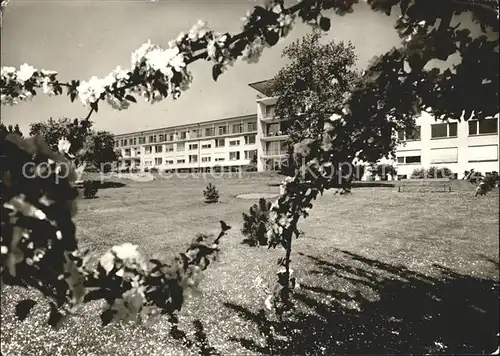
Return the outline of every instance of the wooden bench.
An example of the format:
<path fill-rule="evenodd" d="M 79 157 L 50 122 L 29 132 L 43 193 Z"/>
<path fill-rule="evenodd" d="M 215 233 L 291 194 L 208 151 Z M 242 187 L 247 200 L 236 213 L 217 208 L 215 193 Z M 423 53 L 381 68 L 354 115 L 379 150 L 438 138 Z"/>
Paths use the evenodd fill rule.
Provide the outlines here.
<path fill-rule="evenodd" d="M 407 190 L 407 188 L 414 187 L 418 187 L 422 189 L 429 187 L 439 187 L 441 191 L 447 192 L 451 192 L 451 187 L 450 178 L 430 178 L 420 179 L 416 178 L 414 179 L 403 179 L 399 181 L 398 192 L 403 192 Z"/>

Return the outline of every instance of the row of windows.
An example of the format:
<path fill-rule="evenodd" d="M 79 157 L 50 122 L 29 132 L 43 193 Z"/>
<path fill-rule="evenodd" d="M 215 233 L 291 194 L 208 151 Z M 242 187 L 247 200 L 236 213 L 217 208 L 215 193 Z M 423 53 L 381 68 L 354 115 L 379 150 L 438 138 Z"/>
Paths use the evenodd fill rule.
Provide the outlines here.
<path fill-rule="evenodd" d="M 227 125 L 202 129 L 194 129 L 190 131 L 183 131 L 177 134 L 180 140 L 186 140 L 189 132 L 189 138 L 191 139 L 195 138 L 208 137 L 219 135 L 227 135 L 229 130 L 231 134 L 235 134 L 249 132 L 255 132 L 257 129 L 257 122 L 249 122 L 244 125 L 243 123 L 235 124 L 231 126 Z M 156 143 L 172 141 L 176 141 L 176 134 L 172 133 L 168 134 L 149 135 L 148 137 L 147 143 Z M 146 137 L 139 137 L 137 138 L 121 139 L 116 141 L 115 144 L 117 147 L 122 146 L 142 144 L 146 144 Z"/>
<path fill-rule="evenodd" d="M 168 145 L 145 146 L 145 154 L 149 154 L 153 153 L 153 147 L 155 153 L 163 153 L 163 147 L 165 147 L 165 152 L 174 152 L 174 144 L 166 144 Z M 245 145 L 254 144 L 256 143 L 256 138 L 254 134 L 250 136 L 244 136 Z M 215 147 L 217 148 L 221 147 L 225 147 L 225 139 L 215 139 Z M 241 144 L 240 140 L 229 140 L 229 146 L 233 147 Z M 177 147 L 176 151 L 185 151 L 185 143 L 177 143 Z M 198 144 L 188 144 L 188 150 L 198 150 Z M 212 143 L 201 145 L 201 149 L 208 149 L 212 148 Z M 126 155 L 128 150 L 126 150 Z"/>
<path fill-rule="evenodd" d="M 487 162 L 498 161 L 498 144 L 491 144 L 487 145 L 482 145 L 468 146 L 466 150 L 460 151 L 461 153 L 468 162 Z M 457 163 L 459 160 L 459 151 L 458 147 L 441 147 L 439 148 L 431 148 L 428 158 L 431 164 L 440 164 Z M 410 150 L 398 153 L 397 162 L 400 164 L 416 164 L 421 163 L 421 150 Z"/>
<path fill-rule="evenodd" d="M 171 159 L 165 159 L 164 161 L 162 157 L 158 157 L 153 160 L 155 165 L 163 165 L 163 161 L 165 165 L 174 164 L 175 161 Z M 257 150 L 249 150 L 244 152 L 244 159 L 253 159 L 257 154 Z M 229 160 L 240 160 L 240 151 L 236 151 L 234 152 L 229 152 Z M 188 163 L 198 163 L 198 155 L 188 155 Z M 201 162 L 211 162 L 213 157 L 207 156 L 203 156 L 205 157 L 201 157 Z M 182 164 L 186 163 L 186 159 L 176 159 L 175 163 Z M 216 157 L 213 161 L 218 162 L 225 161 L 225 158 L 221 157 Z M 149 161 L 145 161 L 145 165 L 147 166 L 151 165 L 153 161 L 147 160 Z"/>
<path fill-rule="evenodd" d="M 495 119 L 475 120 L 468 121 L 468 131 L 469 136 L 488 134 L 494 134 L 498 133 L 498 120 L 496 117 Z M 440 123 L 431 125 L 431 138 L 438 138 L 457 137 L 458 125 L 457 123 Z M 410 130 L 406 131 L 402 130 L 398 132 L 398 138 L 400 141 L 417 140 L 421 139 L 421 126 L 416 126 L 414 130 Z"/>

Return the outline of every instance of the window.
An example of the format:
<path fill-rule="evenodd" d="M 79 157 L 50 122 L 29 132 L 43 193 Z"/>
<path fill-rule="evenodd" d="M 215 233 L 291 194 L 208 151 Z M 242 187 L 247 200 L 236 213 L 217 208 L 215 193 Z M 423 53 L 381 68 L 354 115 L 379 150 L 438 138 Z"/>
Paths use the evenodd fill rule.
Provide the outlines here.
<path fill-rule="evenodd" d="M 144 137 L 139 137 L 139 144 L 145 144 L 146 142 L 146 138 Z"/>
<path fill-rule="evenodd" d="M 203 149 L 210 149 L 211 148 L 211 144 L 204 144 L 200 147 Z"/>
<path fill-rule="evenodd" d="M 131 155 L 131 153 L 130 149 L 125 149 L 124 152 L 124 156 L 126 156 L 126 157 Z"/>
<path fill-rule="evenodd" d="M 281 152 L 280 147 L 281 149 L 280 144 L 278 141 L 273 141 L 275 142 L 267 142 L 266 145 L 266 155 L 279 155 L 283 153 L 286 153 L 286 150 L 285 152 Z"/>
<path fill-rule="evenodd" d="M 468 158 L 468 162 L 491 162 L 498 161 L 498 144 L 488 145 L 469 146 L 467 152 Z"/>
<path fill-rule="evenodd" d="M 229 146 L 236 146 L 240 145 L 240 141 L 238 140 L 232 140 L 230 141 L 229 142 Z"/>
<path fill-rule="evenodd" d="M 207 137 L 214 136 L 214 128 L 205 128 L 205 136 Z"/>
<path fill-rule="evenodd" d="M 431 163 L 433 164 L 444 163 L 454 163 L 458 162 L 458 148 L 456 147 L 453 147 L 449 148 L 441 148 L 431 149 Z"/>
<path fill-rule="evenodd" d="M 174 136 L 176 135 L 173 134 L 169 134 L 168 139 L 168 141 L 174 141 Z"/>
<path fill-rule="evenodd" d="M 248 122 L 247 125 L 247 131 L 250 132 L 256 131 L 256 122 Z"/>
<path fill-rule="evenodd" d="M 174 164 L 174 161 L 172 160 L 167 160 L 166 159 L 165 164 L 169 165 Z"/>
<path fill-rule="evenodd" d="M 240 152 L 238 151 L 234 152 L 229 152 L 229 159 L 232 160 L 239 160 L 240 158 Z"/>
<path fill-rule="evenodd" d="M 156 159 L 155 157 L 155 165 L 162 165 L 162 159 L 161 157 L 157 157 Z"/>
<path fill-rule="evenodd" d="M 196 155 L 189 155 L 189 163 L 196 163 L 198 160 L 198 156 Z"/>
<path fill-rule="evenodd" d="M 275 105 L 269 105 L 267 106 L 266 107 L 266 118 L 272 118 L 274 117 L 275 109 Z"/>
<path fill-rule="evenodd" d="M 421 156 L 419 155 L 417 156 L 410 156 L 398 157 L 397 159 L 398 163 L 403 164 L 416 164 L 421 163 Z"/>
<path fill-rule="evenodd" d="M 202 162 L 210 162 L 211 161 L 211 157 L 202 157 Z"/>
<path fill-rule="evenodd" d="M 218 127 L 219 135 L 223 135 L 227 134 L 227 127 L 225 126 L 220 126 Z"/>
<path fill-rule="evenodd" d="M 401 141 L 420 140 L 421 138 L 421 128 L 420 126 L 416 126 L 414 130 L 408 129 L 410 130 L 402 130 L 398 131 L 398 139 Z"/>
<path fill-rule="evenodd" d="M 115 147 L 119 147 L 119 141 L 115 141 L 114 144 Z"/>
<path fill-rule="evenodd" d="M 183 140 L 187 138 L 187 133 L 188 132 L 184 131 L 180 133 L 180 139 Z"/>
<path fill-rule="evenodd" d="M 275 124 L 271 124 L 267 125 L 267 136 L 275 136 L 279 134 L 280 132 L 280 124 L 278 123 L 273 123 Z"/>
<path fill-rule="evenodd" d="M 189 150 L 194 150 L 198 149 L 198 144 L 189 144 Z"/>
<path fill-rule="evenodd" d="M 193 138 L 197 138 L 198 136 L 198 130 L 196 129 L 192 130 L 191 129 L 191 133 L 190 137 Z"/>
<path fill-rule="evenodd" d="M 185 162 L 185 160 L 183 159 L 179 159 L 175 162 L 178 164 L 184 164 Z"/>
<path fill-rule="evenodd" d="M 246 145 L 251 144 L 255 144 L 256 140 L 256 136 L 254 135 L 249 135 L 251 136 L 246 136 L 244 137 L 245 141 L 245 143 Z"/>
<path fill-rule="evenodd" d="M 166 145 L 165 146 L 165 152 L 172 152 L 174 151 L 174 147 L 173 144 L 168 144 Z"/>
<path fill-rule="evenodd" d="M 152 165 L 152 161 L 150 160 L 146 160 L 145 162 L 145 166 L 151 166 Z"/>
<path fill-rule="evenodd" d="M 155 153 L 161 153 L 163 151 L 163 147 L 161 145 L 157 145 L 156 147 L 155 145 Z"/>
<path fill-rule="evenodd" d="M 457 123 L 442 123 L 438 124 L 432 124 L 431 127 L 431 138 L 437 138 L 456 137 L 457 135 Z"/>
<path fill-rule="evenodd" d="M 159 142 L 163 142 L 164 140 L 164 136 L 165 135 L 161 134 L 159 136 Z"/>
<path fill-rule="evenodd" d="M 421 163 L 421 151 L 419 150 L 408 150 L 406 151 L 402 151 L 398 152 L 397 161 L 400 164 L 414 164 Z"/>
<path fill-rule="evenodd" d="M 215 158 L 215 161 L 218 162 L 225 161 L 225 158 Z"/>
<path fill-rule="evenodd" d="M 177 146 L 177 151 L 184 151 L 185 149 L 185 144 L 183 143 L 178 143 Z"/>
<path fill-rule="evenodd" d="M 215 147 L 224 147 L 225 145 L 225 140 L 223 139 L 216 139 L 215 142 Z"/>
<path fill-rule="evenodd" d="M 133 145 L 133 140 L 131 139 L 129 139 L 129 145 Z"/>
<path fill-rule="evenodd" d="M 233 132 L 232 130 L 233 135 L 235 133 L 242 133 L 242 124 L 234 124 L 233 127 Z"/>
<path fill-rule="evenodd" d="M 148 143 L 153 143 L 153 136 L 149 136 Z"/>
<path fill-rule="evenodd" d="M 133 140 L 133 145 L 136 145 L 137 144 L 137 140 L 135 137 Z"/>
<path fill-rule="evenodd" d="M 469 136 L 473 135 L 490 134 L 497 134 L 498 132 L 498 118 L 493 118 L 495 119 L 473 120 L 472 120 L 468 122 L 469 130 Z"/>
<path fill-rule="evenodd" d="M 252 160 L 257 154 L 257 150 L 246 150 L 248 151 L 244 151 L 244 157 L 245 159 L 249 159 Z"/>
<path fill-rule="evenodd" d="M 151 154 L 152 152 L 152 146 L 146 146 L 145 149 L 145 154 Z"/>

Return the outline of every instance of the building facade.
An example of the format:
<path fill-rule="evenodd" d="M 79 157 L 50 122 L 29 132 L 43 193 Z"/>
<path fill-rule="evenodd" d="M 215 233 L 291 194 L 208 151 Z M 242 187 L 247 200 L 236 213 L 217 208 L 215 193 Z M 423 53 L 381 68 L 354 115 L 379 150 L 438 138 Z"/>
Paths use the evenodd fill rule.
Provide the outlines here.
<path fill-rule="evenodd" d="M 163 172 L 176 170 L 185 171 L 197 171 L 206 170 L 217 165 L 226 170 L 249 165 L 257 154 L 257 115 L 247 115 L 206 122 L 117 135 L 115 135 L 115 145 L 121 154 L 118 167 L 119 170 L 130 169 L 134 168 L 143 171 L 157 169 Z"/>
<path fill-rule="evenodd" d="M 404 132 L 397 133 L 400 143 L 397 148 L 395 165 L 400 178 L 410 178 L 415 169 L 427 169 L 432 166 L 440 168 L 447 167 L 458 177 L 462 176 L 464 171 L 473 169 L 484 174 L 488 172 L 499 171 L 499 117 L 479 121 L 475 120 L 447 122 L 439 122 L 427 113 L 423 112 L 421 116 L 416 121 L 416 131 L 409 134 Z M 260 81 L 249 85 L 259 92 L 256 100 L 257 104 L 258 136 L 257 134 L 258 166 L 259 170 L 275 169 L 276 163 L 282 161 L 287 151 L 287 136 L 282 134 L 286 129 L 282 119 L 274 117 L 274 106 L 276 102 L 276 97 L 269 96 L 266 86 L 269 81 Z"/>
<path fill-rule="evenodd" d="M 277 98 L 270 96 L 267 90 L 267 81 L 248 84 L 259 92 L 256 99 L 257 107 L 257 115 L 249 115 L 218 120 L 119 135 L 115 135 L 115 143 L 121 154 L 119 169 L 136 168 L 142 171 L 155 168 L 162 171 L 177 170 L 197 171 L 219 166 L 226 170 L 234 170 L 238 167 L 247 166 L 256 159 L 257 171 L 278 170 L 288 152 L 288 146 L 285 121 L 273 114 Z M 479 121 L 473 120 L 458 122 L 438 122 L 430 115 L 424 112 L 416 121 L 416 128 L 414 132 L 397 132 L 400 143 L 397 148 L 395 165 L 400 178 L 410 178 L 415 169 L 428 168 L 432 166 L 449 168 L 458 178 L 467 170 L 473 169 L 479 172 L 485 173 L 499 170 L 499 117 Z"/>
<path fill-rule="evenodd" d="M 403 132 L 398 132 L 398 138 L 401 142 L 397 150 L 397 160 L 398 176 L 410 178 L 414 170 L 422 168 L 426 169 L 432 166 L 440 168 L 447 167 L 461 179 L 464 172 L 473 169 L 484 174 L 488 172 L 499 171 L 499 122 L 498 117 L 477 121 L 478 120 L 441 122 L 437 121 L 427 113 L 423 113 L 416 121 L 416 130 L 410 134 Z"/>

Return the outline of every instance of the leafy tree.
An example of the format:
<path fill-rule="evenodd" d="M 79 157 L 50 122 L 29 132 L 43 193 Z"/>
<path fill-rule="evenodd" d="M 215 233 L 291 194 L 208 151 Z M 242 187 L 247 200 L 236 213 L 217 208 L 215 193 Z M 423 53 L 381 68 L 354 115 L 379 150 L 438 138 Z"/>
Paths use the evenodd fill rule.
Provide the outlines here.
<path fill-rule="evenodd" d="M 50 118 L 49 120 L 41 122 L 32 123 L 30 126 L 30 136 L 40 135 L 44 138 L 50 149 L 57 152 L 59 140 L 62 138 L 67 138 L 71 145 L 69 149 L 69 153 L 81 159 L 86 153 L 87 148 L 86 146 L 88 138 L 92 135 L 92 127 L 93 123 L 89 120 L 84 120 L 64 118 L 56 120 Z"/>
<path fill-rule="evenodd" d="M 115 151 L 114 144 L 114 137 L 110 132 L 104 131 L 98 131 L 96 132 L 92 130 L 93 123 L 89 120 L 84 120 L 64 118 L 57 120 L 51 118 L 47 121 L 34 123 L 30 125 L 30 136 L 41 135 L 45 139 L 51 150 L 57 151 L 59 140 L 64 137 L 67 138 L 71 145 L 69 151 L 69 153 L 75 156 L 79 162 L 87 162 L 99 169 L 102 166 L 105 170 L 111 168 L 108 163 L 115 162 L 118 158 L 118 152 Z"/>
<path fill-rule="evenodd" d="M 275 115 L 286 120 L 282 125 L 294 144 L 305 139 L 315 138 L 323 134 L 324 119 L 333 115 L 339 110 L 338 105 L 343 101 L 343 97 L 351 90 L 354 82 L 360 75 L 355 68 L 356 58 L 353 45 L 349 43 L 331 41 L 326 44 L 321 44 L 320 41 L 324 34 L 318 31 L 314 31 L 286 47 L 283 51 L 282 56 L 287 58 L 292 62 L 282 68 L 270 82 L 269 87 L 270 92 L 278 97 L 275 109 Z"/>
<path fill-rule="evenodd" d="M 414 117 L 426 109 L 438 119 L 482 119 L 498 114 L 498 2 L 479 0 L 368 0 L 372 8 L 390 14 L 393 7 L 398 5 L 402 14 L 396 28 L 403 39 L 401 45 L 373 60 L 365 72 L 335 106 L 334 115 L 330 116 L 319 106 L 313 110 L 322 115 L 311 116 L 312 132 L 320 131 L 321 121 L 325 121 L 324 129 L 319 136 L 310 135 L 295 144 L 293 153 L 299 169 L 293 177 L 286 177 L 281 187 L 281 196 L 271 207 L 268 239 L 270 247 L 283 246 L 287 255 L 278 263 L 286 267 L 284 273 L 280 273 L 277 297 L 286 308 L 290 306 L 289 293 L 291 244 L 293 235 L 300 235 L 296 225 L 301 217 L 306 217 L 314 199 L 327 188 L 342 185 L 331 173 L 342 163 L 357 158 L 364 162 L 375 162 L 394 148 L 394 142 L 390 137 L 394 129 L 406 129 L 414 124 Z M 202 260 L 217 249 L 218 237 L 213 244 L 203 244 L 182 254 L 170 266 L 153 260 L 154 271 L 140 272 L 139 286 L 148 286 L 145 298 L 137 286 L 137 278 L 122 278 L 124 265 L 116 255 L 126 249 L 127 265 L 132 259 L 132 267 L 142 266 L 140 255 L 128 246 L 117 246 L 105 256 L 95 286 L 91 283 L 94 273 L 86 274 L 80 271 L 83 262 L 79 255 L 72 218 L 75 194 L 70 184 L 55 184 L 55 173 L 27 181 L 20 173 L 23 164 L 65 160 L 63 156 L 50 151 L 39 137 L 23 141 L 18 135 L 8 135 L 2 144 L 2 283 L 35 287 L 59 306 L 69 299 L 77 304 L 90 288 L 101 289 L 97 294 L 87 293 L 88 298 L 106 298 L 109 307 L 102 316 L 103 322 L 118 319 L 129 319 L 138 315 L 143 305 L 157 305 L 169 315 L 182 307 L 182 287 L 190 274 L 196 273 Z M 323 10 L 331 10 L 340 15 L 351 13 L 355 0 L 305 0 L 286 8 L 281 0 L 271 0 L 264 6 L 255 6 L 245 19 L 242 32 L 233 35 L 217 33 L 204 27 L 203 23 L 196 24 L 189 33 L 181 35 L 165 50 L 148 42 L 134 53 L 131 68 L 114 70 L 107 77 L 81 81 L 77 78 L 64 83 L 57 79 L 57 72 L 38 70 L 25 63 L 19 69 L 3 66 L 0 80 L 0 95 L 2 104 L 12 104 L 31 99 L 40 89 L 46 94 L 60 95 L 66 92 L 72 102 L 78 97 L 82 103 L 90 108 L 87 120 L 104 100 L 117 109 L 125 109 L 137 99 L 132 95 L 141 95 L 152 104 L 169 96 L 176 98 L 189 87 L 192 78 L 188 66 L 198 60 L 211 60 L 214 80 L 238 58 L 256 61 L 265 46 L 272 46 L 289 33 L 295 17 L 324 30 L 330 29 L 330 20 L 324 16 Z M 486 35 L 473 36 L 471 31 L 456 24 L 458 16 L 467 11 Z M 458 54 L 462 60 L 444 72 L 431 66 L 433 60 L 446 60 L 451 54 Z M 46 257 L 33 262 L 34 251 L 26 247 L 24 240 L 36 241 L 37 253 L 41 250 Z M 304 87 L 304 78 L 295 79 L 298 88 Z M 25 215 L 23 219 L 9 219 L 16 214 Z M 48 238 L 53 236 L 51 248 L 47 247 Z M 229 227 L 221 223 L 222 233 Z M 82 273 L 85 277 L 85 283 L 80 282 Z M 41 201 L 48 202 L 51 207 L 46 207 Z M 311 109 L 298 106 L 298 110 Z"/>
<path fill-rule="evenodd" d="M 115 150 L 115 143 L 113 134 L 106 131 L 96 131 L 88 138 L 87 143 L 86 151 L 83 157 L 84 161 L 89 163 L 105 172 L 109 171 L 112 167 L 107 163 L 115 162 L 119 158 L 119 154 L 117 150 Z"/>

